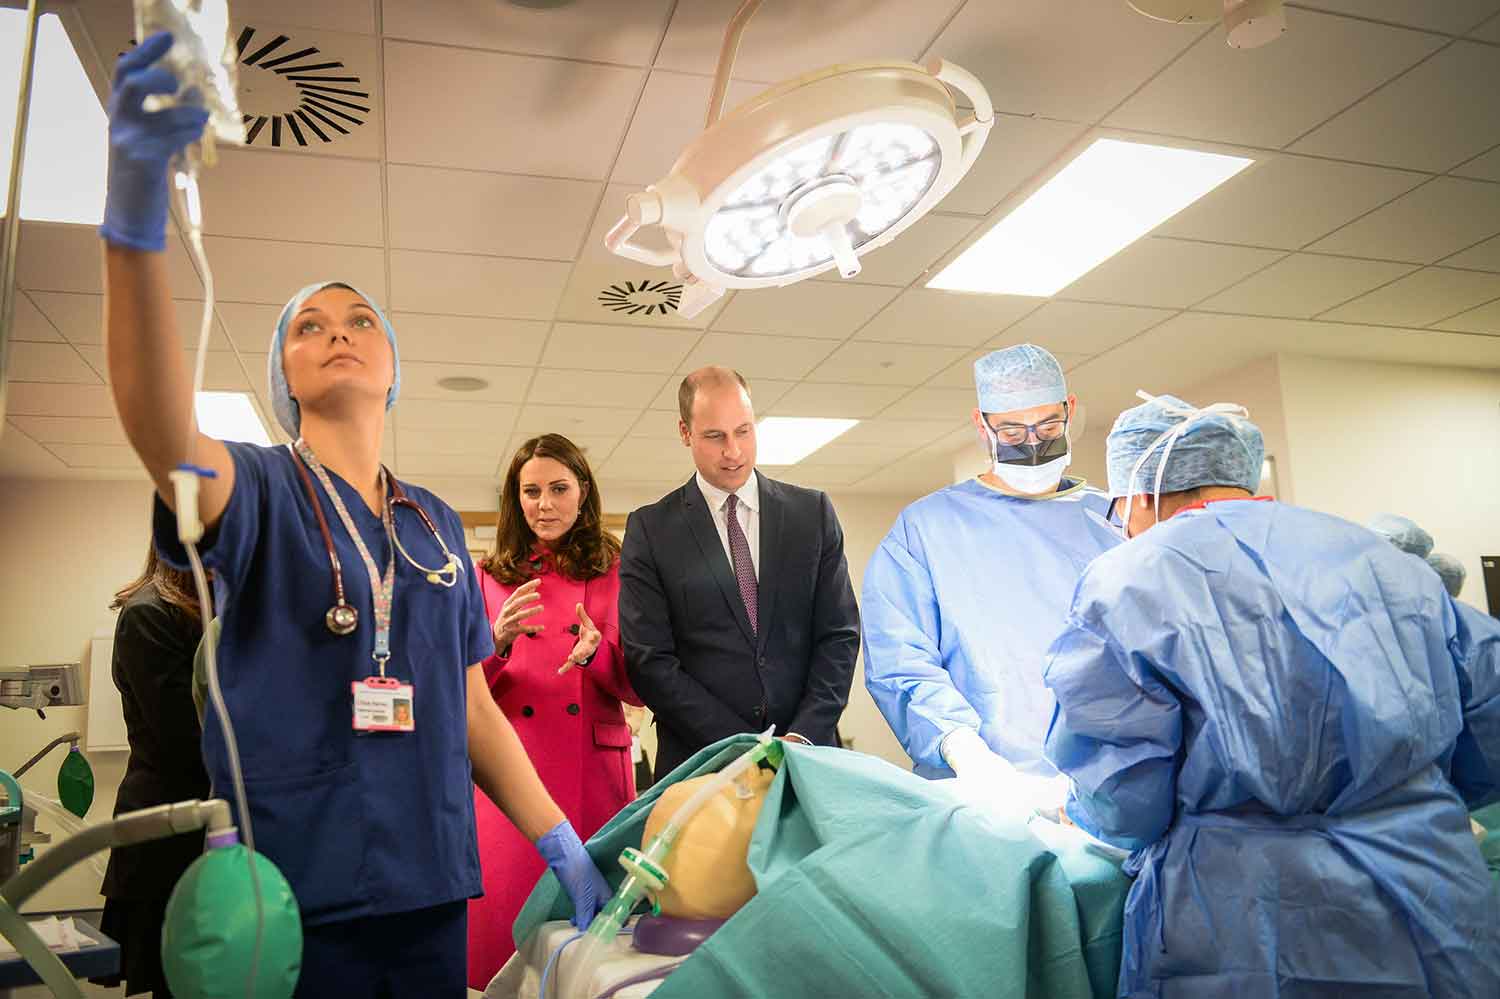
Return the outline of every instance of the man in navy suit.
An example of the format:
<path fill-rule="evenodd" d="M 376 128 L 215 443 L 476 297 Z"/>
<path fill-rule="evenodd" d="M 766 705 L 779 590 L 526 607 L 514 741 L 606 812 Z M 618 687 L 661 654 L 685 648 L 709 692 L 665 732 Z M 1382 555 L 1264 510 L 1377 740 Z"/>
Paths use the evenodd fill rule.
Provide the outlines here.
<path fill-rule="evenodd" d="M 680 437 L 693 456 L 698 473 L 681 487 L 629 516 L 621 559 L 620 624 L 628 671 L 635 689 L 655 716 L 658 735 L 657 774 L 666 774 L 698 750 L 728 735 L 776 727 L 776 734 L 817 744 L 836 745 L 836 723 L 847 701 L 859 645 L 858 612 L 844 554 L 842 531 L 827 494 L 769 479 L 756 472 L 756 424 L 748 387 L 737 371 L 710 366 L 689 374 L 679 389 Z"/>

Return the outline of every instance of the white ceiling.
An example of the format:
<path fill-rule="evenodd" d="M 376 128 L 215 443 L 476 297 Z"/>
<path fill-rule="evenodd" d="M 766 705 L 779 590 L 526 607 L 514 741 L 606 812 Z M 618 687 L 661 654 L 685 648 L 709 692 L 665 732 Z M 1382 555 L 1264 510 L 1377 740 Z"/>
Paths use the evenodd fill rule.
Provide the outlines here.
<path fill-rule="evenodd" d="M 723 28 L 739 0 L 575 0 L 541 11 L 500 0 L 241 0 L 233 5 L 246 59 L 284 35 L 257 63 L 315 47 L 318 52 L 271 69 L 240 66 L 243 110 L 271 117 L 312 93 L 321 112 L 261 129 L 250 149 L 226 152 L 204 180 L 209 252 L 219 290 L 209 387 L 254 392 L 268 415 L 264 353 L 279 305 L 312 279 L 345 279 L 387 305 L 402 337 L 404 393 L 388 434 L 387 458 L 403 476 L 490 484 L 525 435 L 558 430 L 586 445 L 607 484 L 668 487 L 691 467 L 675 435 L 675 385 L 695 365 L 726 362 L 746 373 L 761 414 L 856 417 L 866 422 L 782 476 L 838 490 L 913 493 L 948 481 L 951 451 L 969 442 L 970 364 L 989 348 L 1031 340 L 1057 352 L 1099 428 L 1140 388 L 1177 389 L 1272 351 L 1500 368 L 1500 0 L 1314 0 L 1288 4 L 1288 33 L 1263 50 L 1231 51 L 1218 28 L 1172 27 L 1133 15 L 1122 0 L 818 0 L 767 0 L 744 37 L 731 104 L 791 75 L 844 60 L 943 56 L 978 74 L 1002 114 L 972 174 L 927 218 L 869 258 L 858 280 L 821 279 L 784 289 L 735 293 L 694 320 L 611 312 L 598 295 L 671 277 L 608 255 L 601 242 L 630 192 L 662 176 L 699 128 Z M 925 290 L 922 278 L 1094 133 L 1248 152 L 1257 164 L 1049 300 Z M 140 474 L 111 413 L 102 352 L 100 250 L 91 228 L 25 224 L 7 426 L 0 440 L 0 476 L 102 478 Z M 84 0 L 72 24 L 100 82 L 130 36 L 128 3 Z M 174 239 L 168 255 L 180 326 L 195 329 L 202 291 L 182 242 Z M 461 394 L 438 385 L 449 374 L 484 378 L 487 389 Z M 335 66 L 288 74 L 311 59 Z"/>

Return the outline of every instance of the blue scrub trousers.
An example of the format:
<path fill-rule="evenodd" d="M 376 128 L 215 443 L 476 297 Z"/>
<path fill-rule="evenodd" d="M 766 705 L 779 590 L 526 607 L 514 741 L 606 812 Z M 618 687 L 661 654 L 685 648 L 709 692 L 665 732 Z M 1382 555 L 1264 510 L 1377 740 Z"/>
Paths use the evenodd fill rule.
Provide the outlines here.
<path fill-rule="evenodd" d="M 297 999 L 330 999 L 334 997 L 356 997 L 372 999 L 463 999 L 466 995 L 467 901 L 462 900 L 422 910 L 359 918 L 305 928 L 302 967 L 296 992 Z"/>

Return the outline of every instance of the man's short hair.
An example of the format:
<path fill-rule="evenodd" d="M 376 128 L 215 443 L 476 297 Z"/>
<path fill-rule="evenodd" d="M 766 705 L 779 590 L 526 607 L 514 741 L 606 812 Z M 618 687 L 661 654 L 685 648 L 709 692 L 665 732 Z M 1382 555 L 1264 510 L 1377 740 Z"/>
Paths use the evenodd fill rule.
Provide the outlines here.
<path fill-rule="evenodd" d="M 739 372 L 730 368 L 718 366 L 709 366 L 695 371 L 686 376 L 680 384 L 678 394 L 679 414 L 683 423 L 691 426 L 691 414 L 693 404 L 699 389 L 711 389 L 735 383 L 749 395 L 750 391 L 747 382 Z"/>

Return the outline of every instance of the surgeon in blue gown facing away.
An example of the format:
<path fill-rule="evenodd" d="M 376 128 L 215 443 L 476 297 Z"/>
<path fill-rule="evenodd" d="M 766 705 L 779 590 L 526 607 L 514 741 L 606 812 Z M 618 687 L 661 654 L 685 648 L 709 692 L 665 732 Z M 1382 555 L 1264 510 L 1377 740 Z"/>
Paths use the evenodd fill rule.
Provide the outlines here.
<path fill-rule="evenodd" d="M 865 684 L 922 776 L 957 776 L 999 796 L 1060 805 L 1066 788 L 1042 754 L 1042 743 L 1054 704 L 1040 677 L 1045 651 L 1059 631 L 1078 576 L 1092 559 L 1120 542 L 1104 519 L 1109 502 L 1103 493 L 1063 474 L 1071 457 L 1070 425 L 1078 408 L 1055 357 L 1040 347 L 1025 343 L 993 352 L 974 363 L 978 405 L 971 416 L 992 467 L 982 475 L 935 492 L 905 508 L 867 565 L 862 592 Z"/>
<path fill-rule="evenodd" d="M 1218 403 L 1201 411 L 1167 395 L 1121 414 L 1107 440 L 1110 487 L 1132 540 L 1096 560 L 1084 575 L 1044 674 L 1058 701 L 1046 754 L 1073 782 L 1066 812 L 1084 831 L 1133 852 L 1125 870 L 1137 875 L 1125 908 L 1119 996 L 1168 998 L 1351 997 L 1470 999 L 1500 996 L 1500 900 L 1469 827 L 1468 810 L 1500 797 L 1500 622 L 1458 609 L 1434 572 L 1367 529 L 1341 519 L 1254 496 L 1264 455 L 1261 435 L 1242 408 Z"/>

